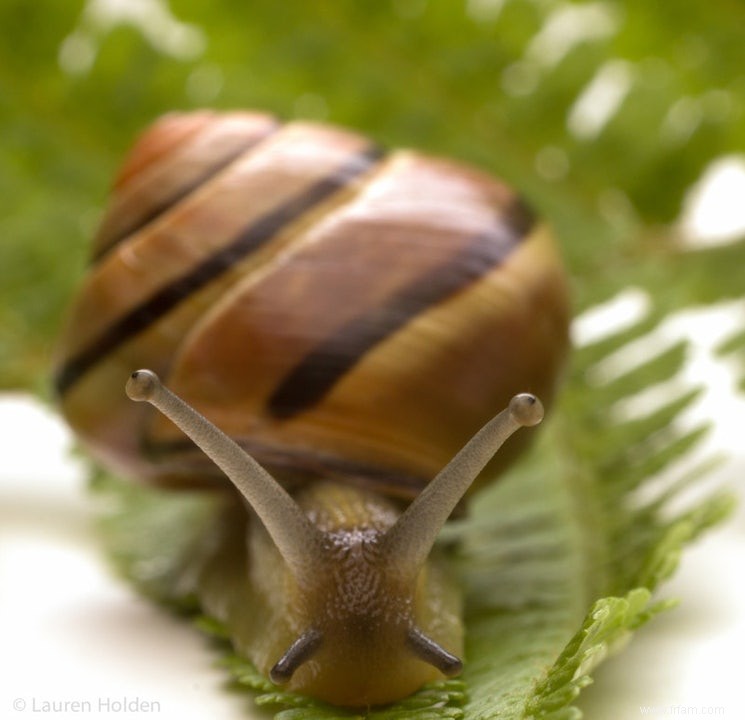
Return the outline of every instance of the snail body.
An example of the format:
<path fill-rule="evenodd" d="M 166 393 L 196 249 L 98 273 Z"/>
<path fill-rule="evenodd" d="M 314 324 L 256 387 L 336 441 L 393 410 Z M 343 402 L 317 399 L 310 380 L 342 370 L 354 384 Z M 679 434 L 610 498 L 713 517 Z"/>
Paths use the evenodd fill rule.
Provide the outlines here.
<path fill-rule="evenodd" d="M 458 670 L 462 643 L 457 594 L 439 568 L 426 561 L 438 530 L 475 478 L 437 500 L 436 482 L 454 484 L 448 462 L 521 389 L 550 401 L 567 346 L 568 305 L 562 270 L 550 235 L 509 188 L 484 173 L 453 162 L 406 151 L 384 153 L 363 136 L 333 127 L 303 123 L 282 124 L 264 113 L 195 113 L 164 117 L 136 145 L 120 173 L 94 246 L 94 258 L 59 345 L 55 382 L 63 411 L 91 454 L 113 470 L 160 486 L 226 490 L 225 476 L 182 435 L 193 426 L 179 427 L 146 404 L 133 403 L 116 390 L 135 367 L 149 367 L 173 390 L 141 391 L 148 374 L 138 374 L 129 394 L 157 405 L 153 398 L 172 397 L 200 413 L 232 443 L 268 470 L 270 500 L 241 496 L 261 522 L 249 522 L 244 561 L 233 555 L 233 580 L 205 572 L 203 603 L 233 628 L 235 645 L 276 681 L 340 705 L 382 704 L 405 696 L 427 681 Z M 240 601 L 220 600 L 220 586 L 251 596 L 252 618 Z M 511 441 L 495 460 L 494 472 L 509 462 L 521 443 Z M 235 483 L 208 444 L 193 438 Z M 503 437 L 487 441 L 483 467 Z M 524 423 L 505 410 L 512 431 Z"/>

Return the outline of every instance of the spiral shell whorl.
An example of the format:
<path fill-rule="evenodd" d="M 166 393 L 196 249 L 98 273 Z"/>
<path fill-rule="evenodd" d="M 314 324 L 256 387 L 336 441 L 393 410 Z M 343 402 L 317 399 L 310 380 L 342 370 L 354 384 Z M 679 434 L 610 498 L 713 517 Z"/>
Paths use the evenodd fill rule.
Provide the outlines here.
<path fill-rule="evenodd" d="M 567 303 L 562 271 L 550 238 L 509 188 L 483 173 L 456 163 L 403 150 L 386 155 L 360 135 L 330 127 L 301 123 L 282 124 L 262 113 L 202 113 L 165 117 L 139 142 L 120 174 L 97 241 L 96 260 L 81 291 L 59 353 L 57 384 L 66 414 L 95 454 L 116 466 L 163 483 L 190 481 L 189 473 L 212 472 L 166 422 L 112 392 L 133 367 L 152 366 L 170 386 L 269 466 L 303 475 L 348 476 L 392 494 L 413 497 L 465 440 L 517 391 L 528 390 L 549 399 L 567 347 Z"/>

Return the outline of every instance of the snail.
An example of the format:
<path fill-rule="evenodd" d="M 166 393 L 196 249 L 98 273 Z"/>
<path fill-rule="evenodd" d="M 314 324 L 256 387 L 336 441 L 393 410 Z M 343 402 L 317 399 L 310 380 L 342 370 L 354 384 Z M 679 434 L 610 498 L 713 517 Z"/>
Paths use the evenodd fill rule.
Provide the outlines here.
<path fill-rule="evenodd" d="M 135 144 L 117 178 L 93 248 L 93 258 L 59 342 L 54 382 L 63 413 L 91 455 L 116 473 L 172 490 L 199 488 L 225 499 L 226 514 L 242 520 L 217 528 L 194 589 L 206 611 L 227 625 L 237 650 L 278 684 L 340 706 L 375 706 L 406 697 L 427 682 L 460 672 L 463 641 L 459 591 L 433 548 L 438 532 L 466 494 L 508 465 L 532 433 L 518 433 L 491 462 L 492 454 L 518 427 L 536 425 L 552 398 L 568 346 L 568 304 L 565 277 L 550 233 L 511 189 L 486 173 L 459 163 L 410 151 L 385 151 L 355 132 L 320 124 L 280 121 L 264 113 L 201 111 L 163 116 Z"/>

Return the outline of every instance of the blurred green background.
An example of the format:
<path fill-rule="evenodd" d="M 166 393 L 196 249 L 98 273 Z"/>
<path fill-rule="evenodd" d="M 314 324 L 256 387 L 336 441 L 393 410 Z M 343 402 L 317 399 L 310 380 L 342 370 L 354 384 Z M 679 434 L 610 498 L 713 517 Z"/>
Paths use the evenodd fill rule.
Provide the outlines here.
<path fill-rule="evenodd" d="M 745 132 L 745 6 L 737 0 L 626 1 L 568 2 L 561 0 L 344 0 L 311 2 L 264 0 L 79 0 L 0 0 L 0 387 L 31 387 L 45 393 L 52 339 L 85 265 L 87 248 L 115 168 L 137 132 L 161 112 L 202 106 L 264 108 L 286 117 L 316 118 L 359 128 L 384 144 L 410 146 L 458 157 L 496 172 L 521 189 L 557 229 L 573 278 L 579 309 L 629 283 L 660 285 L 659 267 L 690 262 L 674 249 L 675 224 L 685 193 L 713 158 L 743 149 Z M 727 268 L 718 284 L 691 280 L 682 291 L 673 283 L 663 305 L 740 292 L 731 250 L 722 251 L 699 279 Z"/>

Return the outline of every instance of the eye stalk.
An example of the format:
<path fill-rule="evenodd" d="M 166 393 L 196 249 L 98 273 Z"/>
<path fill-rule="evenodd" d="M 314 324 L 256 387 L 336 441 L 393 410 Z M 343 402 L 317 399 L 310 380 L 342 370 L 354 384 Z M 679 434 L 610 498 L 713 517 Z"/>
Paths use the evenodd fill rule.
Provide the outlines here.
<path fill-rule="evenodd" d="M 315 525 L 295 499 L 265 470 L 233 440 L 164 386 L 151 370 L 138 370 L 130 376 L 125 389 L 131 400 L 149 402 L 167 416 L 221 468 L 260 519 L 289 572 L 289 585 L 308 595 L 298 603 L 298 615 L 291 623 L 295 639 L 287 643 L 281 656 L 266 669 L 274 683 L 289 683 L 297 671 L 311 660 L 327 665 L 308 674 L 313 678 L 327 674 L 352 678 L 351 682 L 369 682 L 369 675 L 387 663 L 386 672 L 395 679 L 398 666 L 410 667 L 412 661 L 422 661 L 446 676 L 458 675 L 462 668 L 461 660 L 431 637 L 426 626 L 420 629 L 415 597 L 426 573 L 422 572 L 439 532 L 472 483 L 498 449 L 517 429 L 538 424 L 543 418 L 543 405 L 533 394 L 514 395 L 507 408 L 485 425 L 426 487 L 399 517 L 394 517 L 368 537 L 359 525 L 346 528 L 348 536 L 342 543 Z M 365 642 L 371 647 L 358 651 L 349 642 Z M 369 695 L 367 702 L 386 702 L 385 696 Z M 349 666 L 357 663 L 360 667 L 350 672 Z"/>
<path fill-rule="evenodd" d="M 512 434 L 522 427 L 530 427 L 540 423 L 544 415 L 543 405 L 537 397 L 524 392 L 513 397 L 507 407 L 477 432 L 449 463 L 424 489 L 414 500 L 384 538 L 385 552 L 401 564 L 408 564 L 410 573 L 418 572 L 426 560 L 441 529 L 472 483 L 497 451 Z"/>
<path fill-rule="evenodd" d="M 134 401 L 151 401 L 157 394 L 161 388 L 161 384 L 157 375 L 153 372 L 149 370 L 140 370 L 132 373 L 125 386 L 125 390 L 129 398 Z"/>
<path fill-rule="evenodd" d="M 544 409 L 542 404 L 535 395 L 527 393 L 522 393 L 513 397 L 509 404 L 508 409 L 511 417 L 519 426 L 526 427 L 532 427 L 537 425 L 544 419 Z"/>
<path fill-rule="evenodd" d="M 149 370 L 137 370 L 130 376 L 125 389 L 131 400 L 149 402 L 179 427 L 225 473 L 260 518 L 284 560 L 297 576 L 303 578 L 318 570 L 313 558 L 318 557 L 322 536 L 283 487 L 235 442 L 163 385 L 157 375 Z"/>

